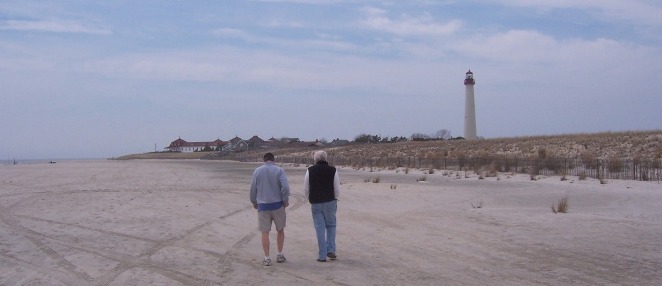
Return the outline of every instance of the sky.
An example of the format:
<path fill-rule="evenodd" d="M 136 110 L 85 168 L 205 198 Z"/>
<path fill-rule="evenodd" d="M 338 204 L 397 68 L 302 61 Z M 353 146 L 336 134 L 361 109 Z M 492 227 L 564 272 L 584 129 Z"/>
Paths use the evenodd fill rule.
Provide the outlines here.
<path fill-rule="evenodd" d="M 474 73 L 477 132 L 479 137 L 489 138 L 662 129 L 662 16 L 662 2 L 655 0 L 593 0 L 571 1 L 549 0 L 416 0 L 400 1 L 316 0 L 176 1 L 0 0 L 0 160 L 60 158 L 105 158 L 161 150 L 178 138 L 190 141 L 228 140 L 236 136 L 247 139 L 257 134 L 261 139 L 295 137 L 305 140 L 353 139 L 360 134 L 410 137 L 413 133 L 432 134 L 444 128 L 455 137 L 464 135 L 465 74 L 469 69 Z"/>

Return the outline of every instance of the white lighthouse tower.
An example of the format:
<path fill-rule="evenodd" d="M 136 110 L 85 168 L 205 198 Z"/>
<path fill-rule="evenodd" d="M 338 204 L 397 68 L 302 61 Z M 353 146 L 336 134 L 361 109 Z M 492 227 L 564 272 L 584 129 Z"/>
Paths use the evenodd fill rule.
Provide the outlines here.
<path fill-rule="evenodd" d="M 464 130 L 464 135 L 465 139 L 472 140 L 477 139 L 476 122 L 475 110 L 474 89 L 475 81 L 473 75 L 473 73 L 469 70 L 466 74 L 464 82 L 465 88 L 465 107 Z"/>

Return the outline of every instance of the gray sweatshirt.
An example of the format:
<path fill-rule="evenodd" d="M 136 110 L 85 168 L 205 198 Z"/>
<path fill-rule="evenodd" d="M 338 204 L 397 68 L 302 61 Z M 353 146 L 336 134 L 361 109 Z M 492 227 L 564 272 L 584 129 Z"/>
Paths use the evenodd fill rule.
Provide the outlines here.
<path fill-rule="evenodd" d="M 275 165 L 273 161 L 267 161 L 261 167 L 256 168 L 252 176 L 250 191 L 250 201 L 254 204 L 266 204 L 279 202 L 288 203 L 290 191 L 286 175 L 284 169 Z"/>

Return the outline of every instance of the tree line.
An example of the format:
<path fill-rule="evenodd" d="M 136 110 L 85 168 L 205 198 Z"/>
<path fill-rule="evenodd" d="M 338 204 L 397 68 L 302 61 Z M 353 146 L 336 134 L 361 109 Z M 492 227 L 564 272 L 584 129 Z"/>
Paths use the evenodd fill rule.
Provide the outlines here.
<path fill-rule="evenodd" d="M 414 133 L 409 137 L 400 136 L 388 137 L 382 137 L 379 135 L 365 134 L 361 134 L 355 137 L 353 142 L 358 143 L 391 143 L 409 141 L 424 141 L 447 140 L 454 140 L 465 139 L 462 137 L 452 137 L 450 131 L 446 129 L 441 129 L 431 134 L 418 133 Z"/>

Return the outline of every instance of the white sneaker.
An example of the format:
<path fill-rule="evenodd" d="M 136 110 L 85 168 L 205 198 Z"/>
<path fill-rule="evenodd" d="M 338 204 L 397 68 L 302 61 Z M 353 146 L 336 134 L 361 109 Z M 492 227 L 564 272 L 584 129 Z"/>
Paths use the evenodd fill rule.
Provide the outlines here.
<path fill-rule="evenodd" d="M 265 258 L 263 261 L 263 265 L 266 266 L 270 266 L 272 263 L 270 258 Z"/>
<path fill-rule="evenodd" d="M 278 254 L 277 257 L 277 263 L 282 263 L 286 261 L 286 259 L 284 255 L 282 254 Z"/>

